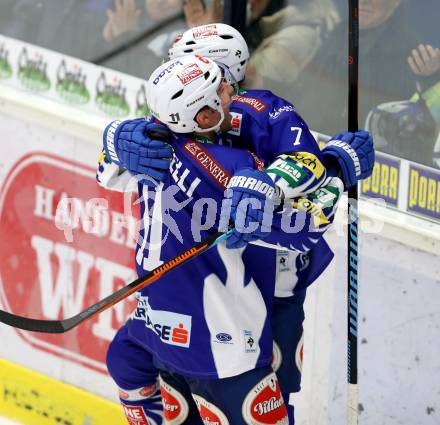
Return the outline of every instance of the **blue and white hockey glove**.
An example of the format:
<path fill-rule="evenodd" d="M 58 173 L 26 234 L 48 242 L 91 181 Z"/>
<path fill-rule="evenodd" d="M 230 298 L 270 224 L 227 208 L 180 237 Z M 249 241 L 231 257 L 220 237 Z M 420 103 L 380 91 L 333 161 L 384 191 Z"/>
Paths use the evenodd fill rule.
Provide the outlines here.
<path fill-rule="evenodd" d="M 361 130 L 354 133 L 350 132 L 344 132 L 336 134 L 326 145 L 322 151 L 322 154 L 326 163 L 336 159 L 339 166 L 342 180 L 346 189 L 356 184 L 359 180 L 367 178 L 372 174 L 375 158 L 373 139 L 367 131 Z"/>
<path fill-rule="evenodd" d="M 119 166 L 129 170 L 132 174 L 144 174 L 158 181 L 164 181 L 167 175 L 170 162 L 173 155 L 172 147 L 164 141 L 170 137 L 171 133 L 169 129 L 163 125 L 144 118 L 122 121 L 116 120 L 109 124 L 104 130 L 103 141 L 105 151 L 108 158 Z"/>
<path fill-rule="evenodd" d="M 275 187 L 273 182 L 269 175 L 263 171 L 248 168 L 244 168 L 236 172 L 229 182 L 226 196 L 231 198 L 231 205 L 230 212 L 226 209 L 222 209 L 221 216 L 222 222 L 233 221 L 234 229 L 226 243 L 227 248 L 239 248 L 244 246 L 248 243 L 266 236 L 270 234 L 274 207 L 275 193 Z"/>

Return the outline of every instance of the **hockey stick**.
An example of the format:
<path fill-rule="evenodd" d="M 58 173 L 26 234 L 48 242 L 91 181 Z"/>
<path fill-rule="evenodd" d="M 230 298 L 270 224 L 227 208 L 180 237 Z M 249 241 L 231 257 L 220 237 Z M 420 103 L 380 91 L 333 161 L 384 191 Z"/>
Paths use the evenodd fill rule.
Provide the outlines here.
<path fill-rule="evenodd" d="M 347 346 L 347 368 L 348 390 L 347 404 L 348 410 L 348 425 L 358 425 L 358 370 L 357 366 L 358 360 L 357 340 L 358 326 L 358 188 L 355 184 L 348 192 L 348 227 L 347 288 L 347 319 L 348 323 Z M 348 58 L 348 130 L 352 132 L 358 131 L 358 67 L 359 45 L 359 0 L 348 0 L 349 11 Z"/>
<path fill-rule="evenodd" d="M 126 298 L 133 293 L 149 285 L 170 271 L 187 262 L 206 251 L 229 236 L 229 232 L 217 232 L 191 248 L 122 288 L 110 295 L 106 297 L 74 316 L 61 320 L 46 320 L 34 319 L 16 315 L 2 310 L 0 310 L 0 322 L 4 323 L 13 327 L 35 332 L 54 333 L 63 333 L 77 326 L 84 321 L 87 320 L 112 306 L 118 302 Z"/>

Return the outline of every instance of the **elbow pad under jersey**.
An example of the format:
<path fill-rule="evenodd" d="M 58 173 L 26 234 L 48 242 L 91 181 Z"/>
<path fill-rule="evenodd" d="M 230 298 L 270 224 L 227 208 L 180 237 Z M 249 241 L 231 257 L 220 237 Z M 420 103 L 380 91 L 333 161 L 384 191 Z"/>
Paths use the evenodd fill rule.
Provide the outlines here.
<path fill-rule="evenodd" d="M 327 175 L 325 167 L 317 156 L 308 152 L 294 152 L 292 153 L 279 155 L 275 161 L 267 167 L 266 171 L 280 190 L 284 198 L 289 199 L 294 199 L 312 192 L 321 186 L 327 183 Z"/>
<path fill-rule="evenodd" d="M 96 180 L 99 185 L 109 190 L 121 192 L 137 192 L 137 179 L 133 177 L 129 171 L 108 160 L 105 150 L 102 151 L 98 159 L 98 168 L 96 174 Z"/>

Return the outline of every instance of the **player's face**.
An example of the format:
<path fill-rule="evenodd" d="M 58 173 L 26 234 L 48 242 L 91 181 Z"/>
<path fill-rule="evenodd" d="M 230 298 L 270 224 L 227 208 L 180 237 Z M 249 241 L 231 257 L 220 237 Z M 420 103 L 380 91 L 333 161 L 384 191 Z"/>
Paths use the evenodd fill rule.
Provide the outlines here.
<path fill-rule="evenodd" d="M 221 102 L 222 107 L 224 114 L 224 119 L 220 127 L 221 131 L 229 131 L 232 127 L 232 123 L 231 125 L 232 118 L 230 114 L 230 105 L 232 101 L 232 97 L 235 92 L 235 90 L 232 85 L 226 82 L 222 82 L 219 87 L 217 92 Z"/>
<path fill-rule="evenodd" d="M 360 28 L 364 29 L 373 28 L 387 21 L 392 15 L 396 9 L 399 5 L 401 0 L 360 0 L 359 5 L 359 22 Z"/>

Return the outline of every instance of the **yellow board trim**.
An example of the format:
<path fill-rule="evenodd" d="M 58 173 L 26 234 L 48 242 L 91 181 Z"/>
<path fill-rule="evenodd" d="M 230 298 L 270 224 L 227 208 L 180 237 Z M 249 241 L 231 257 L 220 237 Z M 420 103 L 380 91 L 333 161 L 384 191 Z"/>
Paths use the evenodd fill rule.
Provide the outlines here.
<path fill-rule="evenodd" d="M 17 365 L 8 361 L 0 359 L 0 402 L 0 416 L 28 425 L 126 425 L 127 421 L 120 405 L 109 401 L 75 387 Z"/>

